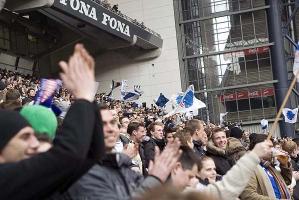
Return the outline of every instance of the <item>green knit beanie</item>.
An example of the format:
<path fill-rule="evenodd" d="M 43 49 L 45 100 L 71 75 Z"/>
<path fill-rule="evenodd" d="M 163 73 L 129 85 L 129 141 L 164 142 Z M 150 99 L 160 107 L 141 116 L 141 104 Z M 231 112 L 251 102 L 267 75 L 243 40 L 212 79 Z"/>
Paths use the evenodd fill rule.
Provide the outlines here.
<path fill-rule="evenodd" d="M 57 127 L 58 125 L 57 119 L 55 115 L 50 109 L 40 105 L 27 105 L 29 106 L 25 106 L 21 109 L 20 113 L 29 123 L 37 134 L 40 134 L 48 136 L 49 138 L 53 140 L 55 136 Z"/>

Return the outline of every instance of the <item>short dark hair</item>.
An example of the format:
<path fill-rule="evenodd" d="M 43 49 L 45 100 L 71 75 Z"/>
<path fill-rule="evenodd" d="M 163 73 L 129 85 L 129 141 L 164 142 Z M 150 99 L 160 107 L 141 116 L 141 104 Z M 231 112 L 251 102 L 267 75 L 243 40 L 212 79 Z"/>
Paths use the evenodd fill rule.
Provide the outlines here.
<path fill-rule="evenodd" d="M 268 136 L 264 134 L 255 134 L 255 136 L 254 134 L 250 140 L 249 150 L 252 150 L 255 146 L 257 144 L 263 142 L 267 139 Z"/>
<path fill-rule="evenodd" d="M 100 111 L 105 110 L 109 110 L 109 109 L 108 105 L 104 104 L 100 103 L 102 104 L 98 104 L 98 110 Z"/>
<path fill-rule="evenodd" d="M 154 132 L 155 126 L 162 126 L 163 128 L 164 124 L 160 122 L 152 122 L 148 127 L 148 131 L 150 132 Z"/>
<path fill-rule="evenodd" d="M 27 94 L 28 96 L 31 90 L 35 91 L 35 89 L 33 88 L 29 88 L 27 91 Z"/>
<path fill-rule="evenodd" d="M 199 160 L 198 165 L 198 171 L 200 171 L 203 167 L 203 162 L 207 160 L 214 160 L 210 157 L 206 156 L 202 156 Z"/>
<path fill-rule="evenodd" d="M 182 146 L 180 148 L 182 151 L 182 153 L 179 159 L 179 161 L 181 164 L 183 169 L 186 170 L 190 170 L 195 166 L 193 165 L 198 165 L 199 161 L 200 161 L 198 156 L 196 154 L 190 147 Z"/>
<path fill-rule="evenodd" d="M 196 119 L 191 119 L 193 120 L 190 120 L 186 122 L 186 126 L 185 127 L 189 129 L 191 134 L 191 136 L 193 136 L 197 128 L 198 129 L 199 129 L 201 124 L 203 123 L 201 121 Z"/>
<path fill-rule="evenodd" d="M 132 123 L 131 121 L 128 125 L 127 132 L 129 135 L 132 135 L 133 131 L 137 131 L 139 128 L 140 127 L 144 127 L 144 124 L 140 122 L 134 121 Z"/>

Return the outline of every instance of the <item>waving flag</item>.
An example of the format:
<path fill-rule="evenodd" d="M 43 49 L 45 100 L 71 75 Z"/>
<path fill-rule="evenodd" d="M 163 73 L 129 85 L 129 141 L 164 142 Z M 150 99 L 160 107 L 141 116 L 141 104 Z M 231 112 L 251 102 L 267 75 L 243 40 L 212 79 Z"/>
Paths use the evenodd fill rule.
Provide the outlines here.
<path fill-rule="evenodd" d="M 42 105 L 48 108 L 51 108 L 54 113 L 58 116 L 61 114 L 61 110 L 54 104 L 53 103 L 53 98 L 56 92 L 58 92 L 62 84 L 61 80 L 55 79 L 41 79 L 40 84 L 39 90 L 37 92 L 35 97 L 34 104 Z"/>
<path fill-rule="evenodd" d="M 194 95 L 194 86 L 192 85 L 190 85 L 184 94 L 180 94 L 175 98 L 176 104 L 175 108 L 170 112 L 169 112 L 167 116 L 169 116 L 178 113 L 186 113 L 192 111 L 198 111 L 198 109 L 206 107 L 206 105 L 201 101 L 197 99 Z"/>
<path fill-rule="evenodd" d="M 261 122 L 261 126 L 262 130 L 266 130 L 268 127 L 268 120 L 264 119 L 262 119 Z"/>
<path fill-rule="evenodd" d="M 58 92 L 62 84 L 61 80 L 55 79 L 41 79 L 40 83 L 40 87 L 35 97 L 34 104 L 38 104 L 43 105 L 47 107 L 51 107 L 52 101 L 55 93 Z"/>
<path fill-rule="evenodd" d="M 290 123 L 296 123 L 297 120 L 298 108 L 293 109 L 285 108 L 283 109 L 283 113 L 285 120 L 285 122 Z"/>
<path fill-rule="evenodd" d="M 123 80 L 121 86 L 121 96 L 122 100 L 127 101 L 133 101 L 138 100 L 143 93 L 143 91 L 141 91 L 141 86 L 139 85 L 135 85 L 134 87 L 134 91 L 128 91 L 127 81 L 125 80 Z"/>
<path fill-rule="evenodd" d="M 113 80 L 112 79 L 111 89 L 109 93 L 106 95 L 109 97 L 111 97 L 113 90 L 116 89 L 116 88 L 121 86 L 121 82 L 116 82 Z"/>
<path fill-rule="evenodd" d="M 220 124 L 223 124 L 224 122 L 224 117 L 229 113 L 227 112 L 223 113 L 220 113 Z"/>
<path fill-rule="evenodd" d="M 299 69 L 299 44 L 298 42 L 297 47 L 295 53 L 295 57 L 293 67 L 293 72 L 295 76 L 296 76 Z M 297 82 L 299 82 L 299 77 L 297 77 Z"/>
<path fill-rule="evenodd" d="M 168 100 L 161 92 L 160 95 L 157 100 L 158 101 L 154 101 L 157 106 L 162 108 L 165 107 L 166 103 L 169 102 L 169 98 Z"/>

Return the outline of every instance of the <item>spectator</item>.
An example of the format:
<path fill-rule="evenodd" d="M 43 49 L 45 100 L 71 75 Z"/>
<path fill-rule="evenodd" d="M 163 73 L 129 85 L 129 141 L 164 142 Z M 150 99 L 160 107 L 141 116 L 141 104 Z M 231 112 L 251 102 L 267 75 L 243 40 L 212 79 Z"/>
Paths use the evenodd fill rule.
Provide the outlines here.
<path fill-rule="evenodd" d="M 186 129 L 179 130 L 175 133 L 174 138 L 178 138 L 180 140 L 181 144 L 181 146 L 186 147 L 188 147 L 193 150 L 194 146 L 194 143 L 192 141 L 192 137 L 190 132 L 192 132 L 189 129 L 185 128 Z"/>
<path fill-rule="evenodd" d="M 143 123 L 137 122 L 131 122 L 128 126 L 128 131 L 127 131 L 130 136 L 130 141 L 131 139 L 130 145 L 129 143 L 128 148 L 131 148 L 136 149 L 136 154 L 132 159 L 133 164 L 137 166 L 137 171 L 141 174 L 143 174 L 144 170 L 143 166 L 144 158 L 144 150 L 142 142 L 143 142 L 144 138 L 146 135 L 146 131 L 144 126 Z"/>
<path fill-rule="evenodd" d="M 0 147 L 1 151 L 0 156 L 1 158 L 0 171 L 1 176 L 0 183 L 1 190 L 0 195 L 0 199 L 20 199 L 25 200 L 40 199 L 44 199 L 61 189 L 68 184 L 74 181 L 74 177 L 82 172 L 80 166 L 84 163 L 87 158 L 93 159 L 96 157 L 89 157 L 88 152 L 94 152 L 97 157 L 101 155 L 100 146 L 93 146 L 91 140 L 94 134 L 100 141 L 102 138 L 99 132 L 93 133 L 95 124 L 95 115 L 94 106 L 91 102 L 93 101 L 94 83 L 94 68 L 93 61 L 82 45 L 76 45 L 74 56 L 69 60 L 69 63 L 61 62 L 62 70 L 62 78 L 66 86 L 73 91 L 76 96 L 77 100 L 70 110 L 65 120 L 62 128 L 53 146 L 49 151 L 27 159 L 38 145 L 36 138 L 33 133 L 33 130 L 24 119 L 19 114 L 14 111 L 0 111 L 1 143 Z M 23 153 L 14 156 L 19 150 Z M 14 177 L 19 174 L 17 178 Z"/>
<path fill-rule="evenodd" d="M 199 190 L 203 190 L 207 185 L 211 183 L 215 183 L 217 181 L 221 180 L 221 176 L 217 176 L 215 163 L 214 162 L 212 158 L 205 156 L 203 156 L 200 161 L 199 164 L 199 172 L 198 174 L 199 182 L 196 187 Z"/>
<path fill-rule="evenodd" d="M 116 141 L 116 137 L 113 131 L 114 120 L 111 112 L 107 109 L 101 109 L 101 114 L 104 126 L 105 145 L 108 153 L 100 162 L 92 167 L 87 174 L 83 176 L 80 180 L 71 187 L 68 192 L 68 196 L 75 199 L 87 199 L 91 200 L 96 199 L 131 199 L 134 195 L 138 196 L 146 190 L 161 184 L 161 181 L 164 182 L 168 176 L 176 161 L 179 157 L 178 149 L 179 143 L 169 145 L 167 150 L 163 151 L 160 155 L 156 154 L 155 161 L 149 172 L 150 175 L 144 179 L 142 175 L 132 170 L 131 171 L 132 161 L 127 155 L 111 152 Z"/>
<path fill-rule="evenodd" d="M 294 173 L 293 171 L 293 177 L 294 177 L 296 181 L 296 185 L 293 191 L 293 196 L 294 200 L 299 200 L 299 182 L 298 178 L 299 174 L 299 138 L 296 138 L 292 140 L 296 143 L 297 147 L 297 156 L 293 156 L 291 157 L 292 161 L 291 160 L 293 169 Z"/>
<path fill-rule="evenodd" d="M 34 101 L 34 98 L 36 94 L 36 92 L 34 88 L 29 88 L 27 92 L 27 96 L 24 100 L 23 98 L 23 105 L 25 105 Z"/>
<path fill-rule="evenodd" d="M 186 126 L 190 131 L 194 145 L 194 149 L 198 156 L 199 154 L 200 158 L 201 156 L 205 155 L 205 151 L 204 146 L 208 145 L 207 144 L 207 136 L 204 130 L 203 124 L 200 120 L 194 119 L 192 120 L 187 121 Z"/>
<path fill-rule="evenodd" d="M 22 103 L 21 96 L 18 90 L 14 89 L 8 89 L 6 93 L 5 101 L 1 104 L 1 108 L 4 109 L 13 110 L 17 110 L 21 109 Z"/>
<path fill-rule="evenodd" d="M 165 131 L 165 135 L 166 143 L 173 142 L 174 140 L 174 135 L 176 132 L 177 131 L 173 128 L 166 128 Z"/>
<path fill-rule="evenodd" d="M 244 191 L 242 192 L 241 197 L 242 200 L 265 199 L 290 199 L 291 195 L 287 187 L 291 183 L 292 177 L 292 173 L 288 161 L 283 159 L 278 158 L 280 164 L 281 170 L 280 174 L 271 164 L 272 157 L 270 156 L 261 161 L 260 165 L 256 168 L 254 173 Z M 261 134 L 257 134 L 252 139 L 250 143 L 250 150 L 254 148 L 257 144 L 263 141 L 267 138 L 267 135 Z"/>
<path fill-rule="evenodd" d="M 207 147 L 207 156 L 212 157 L 216 165 L 216 168 L 217 174 L 222 175 L 226 174 L 226 173 L 235 163 L 241 156 L 245 154 L 246 151 L 244 147 L 238 139 L 234 138 L 228 138 L 227 139 L 226 134 L 222 128 L 214 128 L 213 131 L 211 138 L 211 142 L 210 140 Z"/>
<path fill-rule="evenodd" d="M 281 146 L 283 151 L 287 152 L 289 157 L 290 157 L 290 160 L 292 168 L 292 173 L 293 175 L 291 184 L 288 186 L 290 190 L 291 191 L 297 191 L 298 185 L 296 189 L 295 187 L 298 183 L 299 185 L 299 169 L 296 162 L 298 151 L 298 147 L 296 143 L 293 141 L 288 139 L 284 141 L 283 141 Z M 295 194 L 294 192 L 292 193 Z"/>
<path fill-rule="evenodd" d="M 150 132 L 151 136 L 150 140 L 146 141 L 145 140 L 143 144 L 144 146 L 144 155 L 145 159 L 144 164 L 144 168 L 147 170 L 149 166 L 149 162 L 152 160 L 154 160 L 155 154 L 155 148 L 158 147 L 161 152 L 164 149 L 165 143 L 163 136 L 163 130 L 164 124 L 159 122 L 154 122 L 149 125 L 148 130 Z"/>
<path fill-rule="evenodd" d="M 229 170 L 227 174 L 223 176 L 222 180 L 212 184 L 209 184 L 205 187 L 200 187 L 201 191 L 202 192 L 211 196 L 217 199 L 227 200 L 231 200 L 236 199 L 242 192 L 248 183 L 249 180 L 254 173 L 254 171 L 260 160 L 264 158 L 270 156 L 272 144 L 269 140 L 264 142 L 260 143 L 254 147 L 254 148 L 251 152 L 247 153 Z M 188 188 L 185 192 L 194 191 L 194 189 Z M 199 169 L 202 165 L 200 162 Z"/>
<path fill-rule="evenodd" d="M 171 173 L 170 180 L 171 184 L 178 190 L 184 190 L 188 185 L 191 179 L 195 177 L 198 171 L 198 167 L 197 164 L 199 160 L 195 153 L 187 146 L 181 146 L 182 154 L 180 158 L 177 162 L 174 168 Z"/>
<path fill-rule="evenodd" d="M 58 124 L 57 119 L 54 113 L 49 109 L 45 107 L 38 105 L 32 105 L 30 106 L 26 106 L 21 109 L 20 113 L 29 123 L 32 128 L 33 128 L 37 138 L 39 141 L 39 146 L 37 150 L 36 149 L 36 153 L 42 153 L 47 151 L 51 148 L 53 144 L 52 143 L 55 136 Z"/>

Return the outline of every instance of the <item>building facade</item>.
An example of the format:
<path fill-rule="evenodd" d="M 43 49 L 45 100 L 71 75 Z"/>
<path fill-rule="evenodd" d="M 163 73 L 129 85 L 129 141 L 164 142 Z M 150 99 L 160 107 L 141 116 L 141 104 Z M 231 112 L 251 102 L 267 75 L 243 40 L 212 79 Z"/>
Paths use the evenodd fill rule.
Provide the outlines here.
<path fill-rule="evenodd" d="M 261 132 L 259 124 L 261 119 L 267 119 L 270 123 L 270 127 L 276 115 L 277 106 L 275 94 L 275 84 L 279 81 L 273 77 L 273 72 L 271 54 L 271 48 L 276 48 L 274 43 L 270 41 L 268 27 L 268 17 L 267 13 L 270 7 L 266 0 L 175 0 L 174 4 L 178 36 L 180 65 L 183 70 L 184 77 L 182 80 L 183 89 L 192 84 L 195 86 L 198 97 L 206 102 L 207 106 L 206 110 L 201 112 L 201 117 L 205 120 L 218 123 L 220 120 L 220 114 L 227 113 L 224 119 L 225 121 L 242 123 L 246 127 L 255 132 Z M 283 25 L 287 21 L 291 12 L 294 7 L 294 2 L 290 1 L 281 1 L 280 7 Z M 290 56 L 294 48 L 286 42 L 284 48 L 287 55 Z M 281 66 L 288 70 L 290 78 L 292 73 L 291 69 L 292 59 L 289 59 L 285 66 Z M 291 105 L 297 107 L 296 97 L 292 94 L 291 101 Z M 286 33 L 294 31 L 294 25 L 292 29 L 286 29 Z M 275 134 L 279 135 L 280 131 L 277 129 Z"/>

